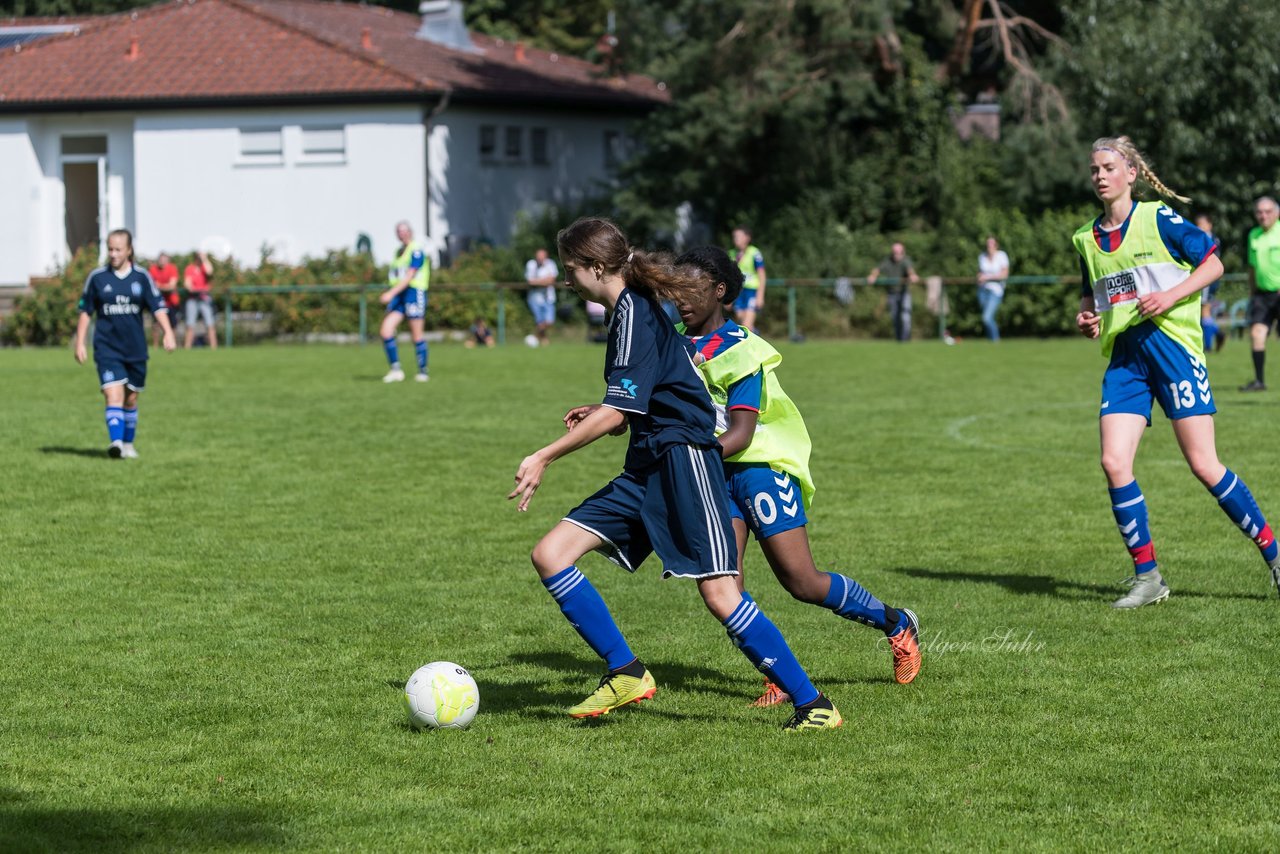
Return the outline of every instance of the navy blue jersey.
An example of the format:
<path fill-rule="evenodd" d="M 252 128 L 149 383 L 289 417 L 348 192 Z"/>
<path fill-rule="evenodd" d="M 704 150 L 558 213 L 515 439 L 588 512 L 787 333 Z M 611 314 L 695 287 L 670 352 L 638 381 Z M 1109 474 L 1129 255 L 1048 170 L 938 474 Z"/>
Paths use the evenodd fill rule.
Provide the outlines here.
<path fill-rule="evenodd" d="M 1160 237 L 1174 259 L 1188 264 L 1194 268 L 1199 266 L 1209 255 L 1219 251 L 1219 244 L 1214 236 L 1205 232 L 1166 206 L 1162 206 L 1157 217 L 1157 225 Z M 1095 218 L 1093 225 L 1093 235 L 1098 246 L 1105 251 L 1112 252 L 1119 248 L 1125 237 L 1134 211 L 1138 203 L 1134 201 L 1129 214 L 1119 228 L 1105 231 L 1101 226 L 1102 216 Z M 1084 259 L 1080 258 L 1082 280 L 1081 296 L 1093 295 L 1092 285 Z"/>
<path fill-rule="evenodd" d="M 142 312 L 145 307 L 154 315 L 167 312 L 160 293 L 147 272 L 133 265 L 122 276 L 110 267 L 97 268 L 88 276 L 79 304 L 80 312 L 93 316 L 95 320 L 93 343 L 95 358 L 107 356 L 126 361 L 147 360 L 147 343 L 143 325 Z"/>
<path fill-rule="evenodd" d="M 633 471 L 650 467 L 671 447 L 684 444 L 706 447 L 714 447 L 715 410 L 708 393 L 692 361 L 692 345 L 674 327 L 659 305 L 651 299 L 625 287 L 618 300 L 610 323 L 604 374 L 607 387 L 603 403 L 627 414 L 630 427 L 630 442 L 624 467 Z"/>

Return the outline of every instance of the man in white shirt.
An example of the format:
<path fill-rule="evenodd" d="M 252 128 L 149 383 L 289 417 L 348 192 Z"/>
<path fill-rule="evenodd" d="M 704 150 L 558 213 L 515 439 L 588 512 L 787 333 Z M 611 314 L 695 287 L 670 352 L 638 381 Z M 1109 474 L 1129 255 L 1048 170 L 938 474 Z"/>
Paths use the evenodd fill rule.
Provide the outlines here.
<path fill-rule="evenodd" d="M 986 241 L 986 251 L 979 256 L 978 297 L 982 315 L 982 322 L 988 338 L 995 343 L 999 341 L 999 331 L 995 321 L 995 314 L 1004 296 L 1006 280 L 1009 274 L 1009 257 L 999 246 L 997 239 L 993 236 L 989 236 Z"/>
<path fill-rule="evenodd" d="M 527 296 L 527 301 L 537 326 L 537 338 L 531 343 L 545 345 L 549 343 L 548 331 L 555 321 L 556 301 L 555 285 L 559 277 L 558 266 L 549 257 L 548 251 L 544 248 L 539 248 L 535 253 L 535 257 L 527 262 L 525 270 L 525 277 L 530 287 Z"/>

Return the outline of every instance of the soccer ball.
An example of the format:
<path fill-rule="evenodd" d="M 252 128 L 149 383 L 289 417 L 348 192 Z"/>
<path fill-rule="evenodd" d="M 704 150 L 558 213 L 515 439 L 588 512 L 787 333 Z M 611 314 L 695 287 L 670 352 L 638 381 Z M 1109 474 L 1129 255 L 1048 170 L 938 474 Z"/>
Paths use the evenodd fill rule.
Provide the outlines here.
<path fill-rule="evenodd" d="M 417 729 L 466 728 L 475 717 L 479 704 L 478 686 L 467 670 L 451 662 L 438 661 L 423 666 L 414 672 L 405 684 L 405 702 L 411 724 Z"/>

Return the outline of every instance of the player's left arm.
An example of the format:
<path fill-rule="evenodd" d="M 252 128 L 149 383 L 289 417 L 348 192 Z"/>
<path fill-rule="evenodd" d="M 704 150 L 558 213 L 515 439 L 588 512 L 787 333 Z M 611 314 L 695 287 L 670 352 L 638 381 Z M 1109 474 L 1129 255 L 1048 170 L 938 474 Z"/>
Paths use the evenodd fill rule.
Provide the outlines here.
<path fill-rule="evenodd" d="M 600 406 L 577 422 L 576 426 L 555 441 L 525 458 L 516 472 L 514 490 L 507 496 L 508 500 L 519 497 L 518 510 L 525 511 L 541 481 L 547 467 L 556 460 L 585 446 L 610 433 L 626 423 L 626 416 L 620 411 L 607 405 Z"/>
<path fill-rule="evenodd" d="M 162 345 L 167 352 L 173 351 L 176 347 L 176 337 L 169 318 L 169 312 L 162 295 L 148 271 L 141 271 L 145 279 L 143 297 L 147 308 L 151 313 L 155 321 L 160 325 L 163 332 Z"/>
<path fill-rule="evenodd" d="M 1139 313 L 1145 318 L 1165 313 L 1178 302 L 1200 291 L 1222 276 L 1224 267 L 1216 252 L 1217 244 L 1214 239 L 1167 208 L 1163 208 L 1157 218 L 1158 229 L 1163 242 L 1174 258 L 1194 265 L 1193 273 L 1172 289 L 1148 294 L 1138 300 Z"/>
<path fill-rule="evenodd" d="M 763 370 L 758 371 L 735 382 L 728 387 L 726 403 L 728 426 L 718 439 L 722 452 L 722 457 L 726 459 L 739 453 L 749 447 L 754 437 L 758 421 L 763 395 Z"/>

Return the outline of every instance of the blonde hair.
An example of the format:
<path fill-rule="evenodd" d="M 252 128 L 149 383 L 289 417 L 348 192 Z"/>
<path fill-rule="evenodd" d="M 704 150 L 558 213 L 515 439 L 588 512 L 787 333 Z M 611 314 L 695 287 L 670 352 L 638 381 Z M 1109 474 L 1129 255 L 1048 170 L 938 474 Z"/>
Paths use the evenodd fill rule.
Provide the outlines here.
<path fill-rule="evenodd" d="M 677 300 L 685 295 L 696 293 L 701 285 L 700 277 L 692 275 L 690 271 L 676 268 L 667 254 L 651 253 L 631 247 L 626 237 L 617 225 L 608 219 L 584 216 L 557 233 L 557 247 L 563 261 L 571 261 L 583 267 L 589 267 L 597 263 L 608 273 L 620 275 L 626 286 L 659 300 Z"/>
<path fill-rule="evenodd" d="M 1104 150 L 1111 151 L 1124 158 L 1129 165 L 1137 170 L 1139 178 L 1152 188 L 1161 197 L 1172 199 L 1185 203 L 1190 203 L 1192 199 L 1178 194 L 1169 188 L 1154 172 L 1129 137 L 1123 135 L 1112 138 L 1099 138 L 1093 143 L 1091 152 L 1095 153 Z"/>

